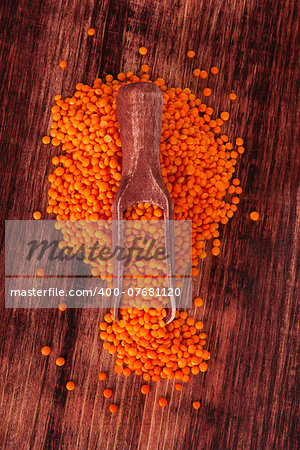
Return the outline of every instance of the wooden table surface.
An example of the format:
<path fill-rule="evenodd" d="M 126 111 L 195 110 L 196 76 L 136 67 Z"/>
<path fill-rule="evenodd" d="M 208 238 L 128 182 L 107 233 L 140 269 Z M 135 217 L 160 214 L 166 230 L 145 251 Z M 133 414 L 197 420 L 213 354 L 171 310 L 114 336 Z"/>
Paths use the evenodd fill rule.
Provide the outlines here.
<path fill-rule="evenodd" d="M 151 65 L 153 75 L 165 78 L 169 86 L 189 87 L 200 95 L 207 83 L 192 76 L 192 69 L 198 67 L 208 69 L 213 65 L 220 67 L 220 75 L 208 79 L 213 92 L 210 102 L 217 112 L 229 108 L 231 119 L 225 127 L 231 139 L 244 136 L 246 151 L 236 168 L 244 190 L 236 216 L 221 230 L 222 250 L 220 257 L 208 256 L 202 263 L 193 291 L 205 299 L 204 307 L 190 312 L 204 322 L 212 355 L 207 373 L 194 376 L 180 393 L 174 391 L 173 382 L 161 381 L 153 387 L 147 399 L 138 392 L 143 381 L 134 375 L 127 379 L 114 373 L 112 356 L 103 351 L 98 334 L 98 324 L 106 312 L 102 310 L 11 310 L 3 308 L 1 315 L 0 443 L 3 449 L 219 449 L 296 449 L 297 409 L 297 351 L 300 347 L 297 311 L 299 238 L 299 162 L 297 100 L 298 13 L 296 1 L 216 0 L 130 0 L 11 0 L 1 2 L 1 173 L 2 188 L 0 196 L 2 219 L 31 219 L 33 210 L 40 209 L 46 219 L 48 180 L 54 151 L 41 144 L 41 138 L 49 129 L 51 104 L 56 93 L 70 95 L 77 81 L 91 82 L 95 77 L 140 68 L 139 46 L 145 45 L 149 51 L 144 61 Z M 109 373 L 106 385 L 114 388 L 116 401 L 120 406 L 118 413 L 112 417 L 102 394 L 104 386 L 96 378 L 101 369 Z M 165 393 L 170 400 L 169 408 L 158 407 L 158 397 Z M 47 358 L 41 356 L 40 347 L 50 344 L 54 352 Z M 58 368 L 55 364 L 55 355 L 65 355 L 66 367 Z M 76 389 L 69 394 L 64 385 L 70 378 L 76 382 Z M 255 223 L 248 218 L 251 210 L 259 210 L 260 220 Z M 201 399 L 202 406 L 198 412 L 191 407 L 191 401 Z M 238 100 L 229 104 L 228 95 L 232 90 L 238 94 Z M 65 72 L 57 65 L 63 58 L 69 62 Z M 193 60 L 187 60 L 186 53 L 191 49 L 197 53 Z M 92 26 L 97 34 L 90 38 L 86 31 Z M 4 270 L 2 245 L 1 275 Z"/>

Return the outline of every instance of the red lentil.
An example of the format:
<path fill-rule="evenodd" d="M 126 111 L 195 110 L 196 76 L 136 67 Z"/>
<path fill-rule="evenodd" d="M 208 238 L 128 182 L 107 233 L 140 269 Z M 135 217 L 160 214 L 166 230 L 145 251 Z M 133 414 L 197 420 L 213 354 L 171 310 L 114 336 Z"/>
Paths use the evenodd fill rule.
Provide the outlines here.
<path fill-rule="evenodd" d="M 42 142 L 45 144 L 49 144 L 51 141 L 50 137 L 49 136 L 45 136 L 42 138 Z"/>
<path fill-rule="evenodd" d="M 42 346 L 41 352 L 44 356 L 48 356 L 51 352 L 51 348 L 48 346 L 44 346 L 43 348 Z"/>
<path fill-rule="evenodd" d="M 59 311 L 65 311 L 67 309 L 67 305 L 64 303 L 60 303 L 58 306 Z"/>
<path fill-rule="evenodd" d="M 67 61 L 63 60 L 61 62 L 60 60 L 59 66 L 63 69 L 65 69 L 67 66 Z"/>
<path fill-rule="evenodd" d="M 103 393 L 103 394 L 105 398 L 109 398 L 111 397 L 113 393 L 111 389 L 105 389 Z"/>
<path fill-rule="evenodd" d="M 33 217 L 36 221 L 37 220 L 41 219 L 41 213 L 40 211 L 36 211 L 33 213 Z"/>
<path fill-rule="evenodd" d="M 197 297 L 193 300 L 195 301 L 193 302 L 195 306 L 199 307 L 203 306 L 203 299 L 199 297 Z"/>
<path fill-rule="evenodd" d="M 161 407 L 166 407 L 168 403 L 167 399 L 163 397 L 159 399 L 159 403 Z"/>
<path fill-rule="evenodd" d="M 63 366 L 65 363 L 65 359 L 62 357 L 58 357 L 56 360 L 56 365 L 61 366 Z"/>
<path fill-rule="evenodd" d="M 193 51 L 188 51 L 187 53 L 187 57 L 190 58 L 194 58 L 195 54 L 195 52 Z"/>
<path fill-rule="evenodd" d="M 66 389 L 70 391 L 74 390 L 75 388 L 75 383 L 72 381 L 68 381 L 66 385 Z"/>
<path fill-rule="evenodd" d="M 147 395 L 150 391 L 150 389 L 148 385 L 143 385 L 142 384 L 141 389 L 142 394 Z"/>
<path fill-rule="evenodd" d="M 147 54 L 147 48 L 145 47 L 140 47 L 139 49 L 139 53 L 143 56 Z"/>
<path fill-rule="evenodd" d="M 256 211 L 252 211 L 250 214 L 250 219 L 254 221 L 257 221 L 259 218 L 259 213 Z"/>
<path fill-rule="evenodd" d="M 109 407 L 110 412 L 114 414 L 117 410 L 118 408 L 116 404 L 111 404 Z"/>

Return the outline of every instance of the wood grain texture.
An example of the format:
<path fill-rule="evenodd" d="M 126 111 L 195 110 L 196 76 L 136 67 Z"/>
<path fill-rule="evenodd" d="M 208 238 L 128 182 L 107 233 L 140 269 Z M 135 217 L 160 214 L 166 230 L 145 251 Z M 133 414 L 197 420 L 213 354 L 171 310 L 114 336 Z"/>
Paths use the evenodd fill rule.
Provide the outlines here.
<path fill-rule="evenodd" d="M 208 373 L 194 376 L 180 393 L 173 391 L 173 382 L 160 381 L 145 399 L 139 392 L 142 382 L 139 377 L 123 378 L 113 373 L 113 358 L 103 350 L 96 329 L 105 312 L 100 310 L 35 311 L 3 309 L 1 313 L 0 440 L 3 449 L 190 449 L 296 449 L 297 414 L 297 352 L 299 348 L 299 320 L 297 294 L 299 299 L 299 172 L 297 91 L 299 14 L 296 1 L 270 0 L 181 0 L 99 0 L 11 0 L 1 2 L 1 177 L 2 183 L 0 199 L 2 225 L 5 219 L 31 219 L 33 210 L 46 211 L 48 182 L 53 151 L 41 144 L 41 138 L 49 129 L 51 104 L 56 93 L 70 95 L 77 81 L 90 82 L 96 77 L 140 67 L 139 46 L 145 44 L 149 51 L 145 60 L 152 68 L 153 76 L 163 76 L 170 86 L 190 87 L 198 94 L 208 83 L 192 77 L 193 67 L 220 67 L 220 75 L 208 79 L 214 93 L 210 100 L 216 111 L 230 107 L 231 119 L 225 128 L 231 138 L 244 136 L 246 151 L 237 169 L 244 191 L 236 216 L 222 230 L 222 252 L 219 258 L 209 256 L 203 263 L 193 291 L 205 299 L 205 307 L 191 312 L 204 323 L 209 336 L 208 346 L 212 354 Z M 113 387 L 120 410 L 112 418 L 102 394 L 103 386 L 96 378 L 100 369 L 109 373 L 106 385 Z M 40 347 L 49 343 L 54 350 L 49 358 L 41 358 Z M 162 409 L 156 403 L 163 393 L 170 398 L 170 407 Z M 249 220 L 249 212 L 254 208 L 260 212 L 261 220 L 255 224 Z M 76 382 L 76 390 L 68 394 L 64 385 L 70 378 Z M 55 364 L 56 355 L 66 356 L 66 367 L 58 368 Z M 232 90 L 238 93 L 238 101 L 229 105 L 228 95 Z M 200 398 L 203 405 L 198 412 L 191 408 L 191 402 Z M 187 60 L 186 53 L 190 48 L 196 52 L 195 60 Z M 62 58 L 69 62 L 64 72 L 57 65 Z M 92 25 L 96 30 L 95 37 L 88 37 L 87 30 Z M 2 245 L 1 275 L 4 271 Z"/>

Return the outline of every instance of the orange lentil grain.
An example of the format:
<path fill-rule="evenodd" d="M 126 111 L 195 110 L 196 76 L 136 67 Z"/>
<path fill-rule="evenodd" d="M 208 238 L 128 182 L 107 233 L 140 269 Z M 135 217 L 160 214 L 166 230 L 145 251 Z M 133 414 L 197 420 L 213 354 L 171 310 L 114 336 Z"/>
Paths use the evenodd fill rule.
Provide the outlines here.
<path fill-rule="evenodd" d="M 200 75 L 200 76 L 202 79 L 206 79 L 208 76 L 208 75 L 207 71 L 203 70 L 201 70 Z"/>
<path fill-rule="evenodd" d="M 106 373 L 102 372 L 98 375 L 99 380 L 104 381 L 105 381 L 107 377 Z"/>
<path fill-rule="evenodd" d="M 244 142 L 242 138 L 238 137 L 237 139 L 236 137 L 236 145 L 239 146 L 243 146 Z"/>
<path fill-rule="evenodd" d="M 161 407 L 166 407 L 168 403 L 166 398 L 162 397 L 159 399 L 159 403 Z"/>
<path fill-rule="evenodd" d="M 105 398 L 109 398 L 111 397 L 113 393 L 111 389 L 105 389 L 103 392 L 103 394 Z"/>
<path fill-rule="evenodd" d="M 60 357 L 56 358 L 56 365 L 61 367 L 62 366 L 65 364 L 65 359 L 63 357 Z"/>
<path fill-rule="evenodd" d="M 212 92 L 210 88 L 205 88 L 203 91 L 203 95 L 206 96 L 210 96 Z"/>
<path fill-rule="evenodd" d="M 148 73 L 150 69 L 149 65 L 145 64 L 144 63 L 141 67 L 142 72 L 147 73 Z"/>
<path fill-rule="evenodd" d="M 93 36 L 95 33 L 96 32 L 94 28 L 90 28 L 87 33 L 88 33 L 89 36 Z"/>
<path fill-rule="evenodd" d="M 225 111 L 221 113 L 220 116 L 222 120 L 227 121 L 229 118 L 229 113 L 226 111 Z"/>
<path fill-rule="evenodd" d="M 187 57 L 190 58 L 194 58 L 195 54 L 195 52 L 193 51 L 188 51 L 187 53 Z"/>
<path fill-rule="evenodd" d="M 254 221 L 257 221 L 259 218 L 259 213 L 256 211 L 252 211 L 250 214 L 250 219 Z"/>
<path fill-rule="evenodd" d="M 174 387 L 175 387 L 175 390 L 180 391 L 181 391 L 183 386 L 181 384 L 177 383 L 176 383 Z"/>
<path fill-rule="evenodd" d="M 74 390 L 75 388 L 75 383 L 72 381 L 68 381 L 66 384 L 66 389 L 70 391 Z"/>
<path fill-rule="evenodd" d="M 194 69 L 193 71 L 193 75 L 197 77 L 201 76 L 200 75 L 200 71 L 201 73 L 200 69 Z"/>
<path fill-rule="evenodd" d="M 213 66 L 210 70 L 213 75 L 214 75 L 218 74 L 219 70 L 217 67 Z"/>
<path fill-rule="evenodd" d="M 37 220 L 41 219 L 41 212 L 39 211 L 35 211 L 33 214 L 34 219 Z"/>
<path fill-rule="evenodd" d="M 44 346 L 43 348 L 42 346 L 41 352 L 44 356 L 48 356 L 51 352 L 51 348 L 48 346 Z"/>
<path fill-rule="evenodd" d="M 206 372 L 208 368 L 208 367 L 207 363 L 203 362 L 201 362 L 199 366 L 200 371 L 202 372 Z"/>
<path fill-rule="evenodd" d="M 59 66 L 63 69 L 65 69 L 67 66 L 67 61 L 63 60 L 61 62 L 60 60 Z"/>
<path fill-rule="evenodd" d="M 145 47 L 140 47 L 139 49 L 139 53 L 143 56 L 147 54 L 147 48 Z"/>
<path fill-rule="evenodd" d="M 235 101 L 237 99 L 237 95 L 234 93 L 230 93 L 229 96 L 230 100 Z"/>
<path fill-rule="evenodd" d="M 114 414 L 117 410 L 118 408 L 119 407 L 115 404 L 110 404 L 109 407 L 109 411 Z"/>
<path fill-rule="evenodd" d="M 196 401 L 192 403 L 193 408 L 196 409 L 196 410 L 200 408 L 200 406 L 201 406 L 199 401 Z"/>
<path fill-rule="evenodd" d="M 203 322 L 199 321 L 195 323 L 195 326 L 197 330 L 201 330 L 204 326 Z"/>
<path fill-rule="evenodd" d="M 147 395 L 150 391 L 150 389 L 148 385 L 142 385 L 141 388 L 141 393 L 145 395 Z"/>
<path fill-rule="evenodd" d="M 220 253 L 220 248 L 218 247 L 213 247 L 211 251 L 211 253 L 215 256 L 219 255 Z"/>
<path fill-rule="evenodd" d="M 58 306 L 59 311 L 65 311 L 67 309 L 67 305 L 64 303 L 60 303 Z"/>
<path fill-rule="evenodd" d="M 199 307 L 203 306 L 203 299 L 199 297 L 196 297 L 193 302 L 195 306 Z"/>
<path fill-rule="evenodd" d="M 117 76 L 118 80 L 120 81 L 124 81 L 126 78 L 126 74 L 124 73 L 119 73 Z"/>
<path fill-rule="evenodd" d="M 49 144 L 51 141 L 50 137 L 48 136 L 43 136 L 42 141 L 44 144 Z"/>

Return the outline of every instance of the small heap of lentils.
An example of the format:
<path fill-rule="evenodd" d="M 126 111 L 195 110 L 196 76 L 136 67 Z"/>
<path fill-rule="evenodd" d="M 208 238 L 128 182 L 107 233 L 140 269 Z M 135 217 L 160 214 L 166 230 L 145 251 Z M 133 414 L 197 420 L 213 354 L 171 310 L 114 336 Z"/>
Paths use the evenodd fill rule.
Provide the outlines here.
<path fill-rule="evenodd" d="M 194 318 L 188 316 L 186 311 L 176 312 L 175 320 L 166 326 L 164 320 L 167 314 L 165 308 L 121 308 L 120 312 L 122 319 L 118 322 L 114 321 L 113 310 L 105 315 L 104 322 L 100 323 L 100 338 L 105 341 L 103 346 L 110 354 L 116 354 L 115 371 L 128 377 L 133 371 L 136 375 L 142 375 L 145 381 L 157 381 L 161 378 L 175 379 L 188 383 L 191 373 L 195 375 L 201 372 L 206 372 L 208 366 L 206 360 L 210 359 L 210 353 L 204 349 L 206 342 L 207 335 L 201 331 L 204 324 L 200 321 L 196 322 Z"/>

